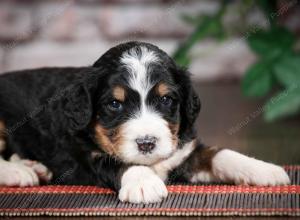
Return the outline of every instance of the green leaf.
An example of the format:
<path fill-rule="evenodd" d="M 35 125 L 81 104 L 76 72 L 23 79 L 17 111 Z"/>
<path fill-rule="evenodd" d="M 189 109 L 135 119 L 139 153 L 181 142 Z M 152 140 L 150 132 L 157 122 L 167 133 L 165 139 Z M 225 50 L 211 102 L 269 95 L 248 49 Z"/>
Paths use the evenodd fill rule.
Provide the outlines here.
<path fill-rule="evenodd" d="M 300 83 L 300 56 L 298 55 L 291 55 L 285 57 L 275 64 L 274 69 L 274 73 L 279 83 L 287 88 L 291 87 L 292 86 L 296 83 Z"/>
<path fill-rule="evenodd" d="M 200 40 L 205 38 L 210 35 L 211 35 L 211 33 L 214 28 L 215 18 L 213 18 L 206 16 L 200 24 L 198 24 L 196 28 L 190 36 L 178 47 L 173 56 L 173 57 L 177 64 L 185 63 L 187 62 L 185 62 L 188 56 L 188 54 L 192 47 Z"/>
<path fill-rule="evenodd" d="M 266 19 L 270 19 L 269 20 L 272 26 L 274 26 L 276 22 L 276 19 L 273 19 L 278 17 L 279 16 L 272 17 L 272 15 L 276 14 L 277 2 L 276 0 L 260 0 L 256 2 L 264 12 L 266 16 Z"/>
<path fill-rule="evenodd" d="M 191 59 L 188 54 L 184 54 L 186 55 L 182 56 L 176 60 L 176 63 L 180 66 L 186 67 L 190 65 L 191 61 Z"/>
<path fill-rule="evenodd" d="M 261 61 L 253 65 L 248 69 L 244 78 L 242 82 L 242 88 L 243 92 L 246 96 L 255 97 L 260 97 L 266 95 L 270 90 L 272 86 L 273 81 L 272 80 L 272 73 L 268 63 L 266 62 Z"/>
<path fill-rule="evenodd" d="M 221 6 L 218 11 L 218 12 L 213 15 L 205 15 L 201 16 L 201 19 L 198 19 L 195 25 L 195 29 L 187 39 L 183 42 L 179 46 L 176 50 L 173 55 L 173 57 L 176 63 L 181 64 L 181 63 L 186 64 L 190 62 L 189 57 L 189 53 L 193 46 L 199 41 L 205 38 L 214 35 L 218 35 L 221 39 L 221 35 L 220 32 L 223 31 L 223 23 L 219 21 L 221 21 L 225 13 L 227 6 L 227 1 L 223 0 Z"/>
<path fill-rule="evenodd" d="M 277 57 L 289 50 L 292 50 L 292 47 L 295 42 L 295 38 L 293 34 L 291 32 L 284 28 L 280 28 L 276 27 L 268 31 L 265 31 L 261 30 L 255 33 L 252 33 L 248 38 L 248 43 L 252 50 L 256 53 L 266 58 L 270 58 L 272 59 Z"/>
<path fill-rule="evenodd" d="M 270 99 L 265 106 L 264 118 L 268 121 L 273 121 L 277 119 L 292 115 L 296 113 L 300 110 L 300 89 L 299 85 L 295 85 L 295 86 L 289 88 Z"/>
<path fill-rule="evenodd" d="M 185 23 L 192 25 L 196 25 L 202 22 L 203 22 L 204 17 L 203 15 L 199 15 L 193 16 L 187 14 L 183 14 L 182 13 L 181 18 Z"/>

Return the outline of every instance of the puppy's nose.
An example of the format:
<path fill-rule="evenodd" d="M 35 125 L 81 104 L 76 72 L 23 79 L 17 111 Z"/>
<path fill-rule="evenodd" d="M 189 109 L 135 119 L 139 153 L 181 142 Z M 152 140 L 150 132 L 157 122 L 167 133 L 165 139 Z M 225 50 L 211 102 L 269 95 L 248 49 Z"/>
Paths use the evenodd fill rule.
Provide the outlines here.
<path fill-rule="evenodd" d="M 146 135 L 145 137 L 139 138 L 136 139 L 136 142 L 138 146 L 139 151 L 140 151 L 144 154 L 148 153 L 152 153 L 150 152 L 155 148 L 156 144 L 157 138 L 153 136 L 150 136 Z"/>

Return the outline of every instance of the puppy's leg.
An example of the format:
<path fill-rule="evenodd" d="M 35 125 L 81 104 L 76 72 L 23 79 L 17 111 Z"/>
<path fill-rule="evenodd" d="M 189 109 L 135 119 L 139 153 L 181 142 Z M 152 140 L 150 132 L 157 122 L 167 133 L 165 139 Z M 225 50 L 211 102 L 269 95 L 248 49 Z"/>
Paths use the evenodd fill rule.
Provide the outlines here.
<path fill-rule="evenodd" d="M 144 166 L 132 166 L 127 169 L 123 174 L 121 178 L 121 188 L 119 192 L 119 199 L 122 201 L 127 201 L 133 203 L 145 203 L 145 204 L 149 203 L 160 202 L 163 198 L 167 197 L 168 193 L 167 189 L 164 183 L 154 172 L 151 168 Z"/>
<path fill-rule="evenodd" d="M 38 185 L 39 182 L 36 173 L 30 168 L 24 165 L 24 164 L 6 161 L 2 158 L 2 154 L 5 149 L 6 145 L 5 140 L 5 128 L 4 124 L 1 120 L 0 123 L 0 185 L 3 186 L 31 186 Z"/>
<path fill-rule="evenodd" d="M 93 162 L 94 166 L 97 167 L 97 174 L 99 177 L 99 181 L 98 185 L 112 188 L 118 192 L 118 196 L 120 200 L 124 202 L 139 203 L 147 203 L 158 202 L 167 196 L 168 192 L 164 183 L 156 173 L 150 168 L 146 166 L 140 165 L 129 165 L 124 163 L 119 160 L 112 160 L 111 156 L 105 153 L 94 151 L 91 155 Z"/>
<path fill-rule="evenodd" d="M 52 175 L 45 166 L 39 163 L 33 161 L 27 160 L 21 160 L 17 155 L 13 155 L 9 161 L 5 161 L 1 156 L 0 159 L 0 186 L 18 186 L 22 187 L 35 186 L 39 185 L 40 180 L 47 182 L 51 179 Z"/>
<path fill-rule="evenodd" d="M 53 175 L 52 173 L 46 166 L 39 162 L 26 159 L 21 159 L 17 154 L 13 154 L 10 159 L 11 162 L 22 164 L 28 167 L 33 169 L 33 170 L 37 175 L 39 179 L 40 180 L 46 183 L 51 181 Z"/>
<path fill-rule="evenodd" d="M 0 185 L 3 186 L 18 186 L 23 187 L 30 186 L 34 186 L 39 184 L 39 180 L 37 175 L 32 168 L 28 167 L 23 164 L 6 161 L 4 159 L 0 158 Z"/>
<path fill-rule="evenodd" d="M 181 171 L 190 182 L 222 182 L 240 184 L 266 186 L 285 185 L 290 183 L 289 177 L 282 167 L 246 156 L 231 150 L 225 149 L 221 150 L 214 147 L 205 147 L 198 145 L 195 150 L 179 169 L 183 169 Z"/>
<path fill-rule="evenodd" d="M 212 158 L 212 172 L 219 180 L 227 182 L 233 182 L 237 184 L 255 185 L 264 186 L 285 185 L 290 184 L 290 180 L 287 174 L 282 167 L 276 165 L 252 158 L 246 156 L 236 152 L 230 150 L 224 149 L 216 154 L 214 158 Z"/>

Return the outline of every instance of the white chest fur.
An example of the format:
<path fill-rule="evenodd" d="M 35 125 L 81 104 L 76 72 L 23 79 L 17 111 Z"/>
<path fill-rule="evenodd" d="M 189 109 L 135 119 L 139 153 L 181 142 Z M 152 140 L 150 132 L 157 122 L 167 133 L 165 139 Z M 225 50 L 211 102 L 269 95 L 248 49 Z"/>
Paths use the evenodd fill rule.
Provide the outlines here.
<path fill-rule="evenodd" d="M 173 155 L 167 159 L 160 162 L 152 166 L 152 168 L 155 172 L 161 179 L 165 181 L 167 179 L 169 171 L 170 171 L 177 167 L 191 154 L 195 147 L 195 141 L 190 141 L 192 142 L 187 143 L 180 149 L 179 149 L 173 153 Z"/>

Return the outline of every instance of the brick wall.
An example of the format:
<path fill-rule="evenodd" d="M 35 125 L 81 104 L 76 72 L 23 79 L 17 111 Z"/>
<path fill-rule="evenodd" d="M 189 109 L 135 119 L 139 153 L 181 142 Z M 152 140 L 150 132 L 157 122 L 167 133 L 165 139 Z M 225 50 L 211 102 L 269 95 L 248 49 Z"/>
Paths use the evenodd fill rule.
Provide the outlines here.
<path fill-rule="evenodd" d="M 176 0 L 172 1 L 168 0 L 83 0 L 78 1 L 66 0 L 47 0 L 43 1 L 33 0 L 24 1 L 18 0 L 0 0 L 0 72 L 45 66 L 76 66 L 91 65 L 99 56 L 113 45 L 130 40 L 140 40 L 154 43 L 169 53 L 173 52 L 178 44 L 192 31 L 192 27 L 184 23 L 180 17 L 183 14 L 195 15 L 203 13 L 214 13 L 219 6 L 218 1 Z M 218 44 L 213 40 L 206 40 L 198 44 L 193 51 L 194 59 L 190 67 L 195 78 L 204 80 L 237 78 L 244 72 L 248 65 L 254 62 L 255 58 L 246 45 L 241 35 Z M 232 13 L 225 20 L 229 24 L 236 22 L 236 14 Z M 254 12 L 253 17 L 254 22 L 263 22 L 261 14 Z"/>

